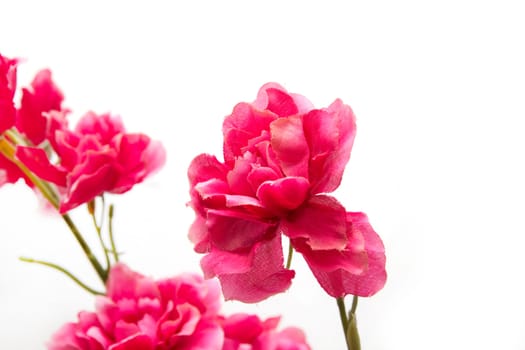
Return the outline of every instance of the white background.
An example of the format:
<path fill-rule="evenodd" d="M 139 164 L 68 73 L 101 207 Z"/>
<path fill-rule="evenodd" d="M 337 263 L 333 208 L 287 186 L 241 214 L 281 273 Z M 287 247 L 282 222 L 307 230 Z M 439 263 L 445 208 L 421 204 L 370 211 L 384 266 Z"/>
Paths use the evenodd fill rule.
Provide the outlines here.
<path fill-rule="evenodd" d="M 523 120 L 525 116 L 525 13 L 519 1 L 356 1 L 338 2 L 268 1 L 150 2 L 135 6 L 132 2 L 4 1 L 0 4 L 0 53 L 27 59 L 19 68 L 19 86 L 27 85 L 38 68 L 49 67 L 66 96 L 65 104 L 73 110 L 72 123 L 87 110 L 120 113 L 129 131 L 142 131 L 163 142 L 168 152 L 168 162 L 162 172 L 123 196 L 110 198 L 116 205 L 116 236 L 130 266 L 146 274 L 159 277 L 197 270 L 199 258 L 185 236 L 194 214 L 185 205 L 188 199 L 186 169 L 191 159 L 203 151 L 221 156 L 221 121 L 239 101 L 252 101 L 263 82 L 275 81 L 310 98 L 317 107 L 325 107 L 338 96 L 353 107 L 358 119 L 358 132 L 352 156 L 337 196 L 349 209 L 365 211 L 386 245 L 389 278 L 385 288 L 371 299 L 361 299 L 358 314 L 363 349 L 525 349 L 525 223 L 525 151 Z M 73 269 L 93 284 L 97 282 L 66 227 L 59 218 L 41 210 L 32 192 L 20 184 L 0 188 L 0 344 L 2 349 L 41 349 L 52 332 L 82 309 L 93 309 L 93 299 L 63 276 L 51 270 L 17 261 L 19 255 L 56 261 Z M 297 276 L 289 292 L 252 306 L 226 302 L 225 311 L 244 310 L 265 315 L 284 314 L 282 324 L 303 327 L 314 349 L 344 349 L 335 302 L 325 295 L 296 255 Z M 94 237 L 81 209 L 73 214 L 87 236 Z"/>

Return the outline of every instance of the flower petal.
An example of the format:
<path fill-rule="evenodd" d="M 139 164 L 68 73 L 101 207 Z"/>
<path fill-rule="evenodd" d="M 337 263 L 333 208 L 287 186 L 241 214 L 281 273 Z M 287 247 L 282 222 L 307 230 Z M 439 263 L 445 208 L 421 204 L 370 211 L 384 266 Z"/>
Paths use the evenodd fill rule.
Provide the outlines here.
<path fill-rule="evenodd" d="M 283 173 L 287 176 L 299 176 L 308 178 L 308 172 L 309 150 L 307 141 L 304 134 L 302 120 L 298 117 L 290 117 L 286 118 L 280 118 L 271 123 L 270 127 L 271 133 L 271 142 L 272 148 L 278 159 Z"/>
<path fill-rule="evenodd" d="M 283 292 L 288 289 L 295 274 L 294 271 L 285 269 L 283 265 L 283 256 L 280 236 L 276 235 L 272 240 L 258 243 L 252 248 L 253 258 L 251 269 L 245 273 L 229 274 L 223 274 L 218 276 L 221 283 L 223 294 L 226 300 L 237 300 L 247 303 L 255 303 L 263 300 L 275 294 Z"/>
<path fill-rule="evenodd" d="M 339 269 L 329 272 L 322 271 L 311 266 L 307 255 L 305 257 L 314 275 L 320 284 L 327 293 L 335 298 L 342 297 L 348 294 L 364 297 L 368 297 L 373 295 L 383 288 L 387 277 L 385 267 L 385 260 L 384 247 L 380 238 L 370 225 L 366 216 L 364 213 L 348 213 L 348 218 L 352 234 L 356 231 L 360 232 L 364 238 L 368 262 L 368 266 L 367 270 L 360 274 L 355 274 L 343 269 Z"/>
<path fill-rule="evenodd" d="M 356 132 L 355 117 L 350 107 L 344 104 L 339 100 L 335 100 L 328 108 L 319 110 L 313 110 L 304 116 L 303 121 L 305 134 L 310 152 L 309 175 L 313 193 L 324 193 L 331 192 L 337 188 L 341 181 L 345 167 L 350 157 L 352 147 Z"/>
<path fill-rule="evenodd" d="M 306 239 L 306 243 L 312 250 L 320 250 L 333 249 L 340 250 L 344 249 L 347 243 L 346 224 L 346 210 L 335 198 L 323 195 L 318 195 L 312 197 L 303 205 L 281 220 L 280 227 L 284 234 L 293 239 L 298 238 L 302 238 Z"/>
<path fill-rule="evenodd" d="M 267 181 L 261 184 L 261 185 L 257 191 L 257 196 L 260 200 L 263 206 L 275 213 L 281 213 L 298 208 L 304 202 L 307 197 L 310 185 L 307 179 L 300 177 L 287 177 L 272 181 Z"/>

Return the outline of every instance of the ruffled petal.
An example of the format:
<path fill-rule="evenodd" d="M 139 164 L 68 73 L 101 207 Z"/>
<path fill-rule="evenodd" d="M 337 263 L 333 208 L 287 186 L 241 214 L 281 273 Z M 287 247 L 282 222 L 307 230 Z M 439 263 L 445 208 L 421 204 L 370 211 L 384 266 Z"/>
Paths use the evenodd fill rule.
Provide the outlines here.
<path fill-rule="evenodd" d="M 235 160 L 235 158 L 241 156 L 244 152 L 244 147 L 248 146 L 249 141 L 261 135 L 265 131 L 269 130 L 270 123 L 278 117 L 270 111 L 259 110 L 247 103 L 240 103 L 234 107 L 232 114 L 226 117 L 223 123 L 223 129 L 224 141 L 223 148 L 225 163 L 231 165 Z"/>
<path fill-rule="evenodd" d="M 323 250 L 330 249 L 343 250 L 347 244 L 346 223 L 346 210 L 334 197 L 322 195 L 312 197 L 303 205 L 281 220 L 280 230 L 291 239 L 300 238 L 304 238 L 307 245 L 313 250 Z"/>
<path fill-rule="evenodd" d="M 66 179 L 67 173 L 65 170 L 61 169 L 50 163 L 47 155 L 43 149 L 39 148 L 20 146 L 18 146 L 16 150 L 16 157 L 33 173 L 42 179 L 53 183 L 64 188 L 66 185 Z"/>
<path fill-rule="evenodd" d="M 276 235 L 272 240 L 258 243 L 252 248 L 253 258 L 251 269 L 245 273 L 229 274 L 223 274 L 218 276 L 221 283 L 223 294 L 226 300 L 237 300 L 247 303 L 255 303 L 263 300 L 273 295 L 286 291 L 291 284 L 291 280 L 295 275 L 295 271 L 285 269 L 283 265 L 283 256 L 280 236 Z"/>
<path fill-rule="evenodd" d="M 262 205 L 274 213 L 279 214 L 298 208 L 307 198 L 310 185 L 307 179 L 300 177 L 287 177 L 272 181 L 267 181 L 261 184 L 257 192 L 257 197 L 261 200 Z"/>
<path fill-rule="evenodd" d="M 304 130 L 310 151 L 309 174 L 309 178 L 312 185 L 312 193 L 324 193 L 331 192 L 337 188 L 341 181 L 345 167 L 350 157 L 352 147 L 356 132 L 355 117 L 350 107 L 343 104 L 341 100 L 337 100 L 326 109 L 314 110 L 304 116 L 303 120 Z"/>
<path fill-rule="evenodd" d="M 271 134 L 271 142 L 272 148 L 278 158 L 281 169 L 286 176 L 299 176 L 308 178 L 308 164 L 310 155 L 307 141 L 304 134 L 302 120 L 298 117 L 291 117 L 287 118 L 280 118 L 274 121 L 270 126 Z"/>
<path fill-rule="evenodd" d="M 336 298 L 350 294 L 364 297 L 368 297 L 373 295 L 383 288 L 387 277 L 385 267 L 385 261 L 386 261 L 383 244 L 380 238 L 370 225 L 366 216 L 364 213 L 348 213 L 349 229 L 349 234 L 353 236 L 357 232 L 361 233 L 364 239 L 368 263 L 367 269 L 363 272 L 359 274 L 355 274 L 349 271 L 340 268 L 330 272 L 323 271 L 315 267 L 309 260 L 309 256 L 305 255 L 306 260 L 319 283 L 328 294 Z"/>

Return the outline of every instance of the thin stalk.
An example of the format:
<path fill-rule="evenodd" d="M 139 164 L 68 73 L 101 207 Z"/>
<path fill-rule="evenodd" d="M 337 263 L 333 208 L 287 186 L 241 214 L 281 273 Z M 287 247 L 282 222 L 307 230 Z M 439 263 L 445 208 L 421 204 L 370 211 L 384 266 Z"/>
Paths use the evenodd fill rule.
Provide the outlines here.
<path fill-rule="evenodd" d="M 289 241 L 289 246 L 287 260 L 286 265 L 286 269 L 290 269 L 293 255 L 293 249 L 292 244 L 290 239 Z"/>
<path fill-rule="evenodd" d="M 344 297 L 339 297 L 341 298 L 336 298 L 336 300 L 339 312 L 341 323 L 343 329 L 346 345 L 347 343 L 347 348 L 348 350 L 352 350 L 348 341 L 347 334 L 348 324 L 348 320 L 346 312 L 346 308 L 345 304 Z"/>
<path fill-rule="evenodd" d="M 99 241 L 100 244 L 104 253 L 104 256 L 106 264 L 106 271 L 108 271 L 111 265 L 109 257 L 108 250 L 102 237 L 101 224 L 99 225 L 96 218 L 96 214 L 94 210 L 89 210 L 89 213 L 92 219 Z M 102 208 L 102 213 L 104 210 L 104 208 Z M 94 205 L 94 203 L 90 205 Z"/>
<path fill-rule="evenodd" d="M 68 214 L 63 214 L 62 217 L 68 226 L 75 237 L 80 246 L 101 280 L 105 284 L 107 277 L 107 271 L 102 267 L 100 263 L 96 257 L 92 252 L 90 248 L 71 219 Z"/>
<path fill-rule="evenodd" d="M 114 209 L 114 205 L 110 203 L 108 217 L 109 217 L 108 224 L 108 228 L 109 236 L 111 247 L 112 252 L 115 262 L 119 262 L 119 255 L 116 249 L 116 247 L 113 234 L 113 223 Z"/>
<path fill-rule="evenodd" d="M 361 350 L 360 338 L 359 333 L 357 327 L 356 311 L 358 303 L 358 296 L 354 295 L 350 312 L 349 311 L 348 325 L 346 333 L 347 344 L 351 350 Z"/>
<path fill-rule="evenodd" d="M 20 257 L 19 259 L 22 261 L 30 263 L 34 263 L 46 266 L 57 270 L 63 273 L 73 280 L 75 283 L 85 290 L 92 294 L 97 295 L 104 295 L 104 293 L 95 290 L 88 286 L 84 283 L 81 281 L 69 271 L 66 269 L 56 264 L 50 262 L 32 259 L 30 258 Z"/>

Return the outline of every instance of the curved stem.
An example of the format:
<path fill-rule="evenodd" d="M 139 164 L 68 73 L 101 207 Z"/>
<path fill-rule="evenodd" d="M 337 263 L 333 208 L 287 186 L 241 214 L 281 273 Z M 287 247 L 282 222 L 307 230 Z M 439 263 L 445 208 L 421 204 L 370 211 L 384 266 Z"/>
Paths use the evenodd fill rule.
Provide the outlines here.
<path fill-rule="evenodd" d="M 102 267 L 100 263 L 96 257 L 92 252 L 90 248 L 71 219 L 68 214 L 63 214 L 62 217 L 72 232 L 83 251 L 86 256 L 97 273 L 102 282 L 105 284 L 107 277 L 107 271 Z"/>
<path fill-rule="evenodd" d="M 111 265 L 109 257 L 108 250 L 103 239 L 101 227 L 102 223 L 99 225 L 96 218 L 95 207 L 95 199 L 93 199 L 88 206 L 88 208 L 90 208 L 89 213 L 92 219 L 93 224 L 97 233 L 98 239 L 103 251 L 106 264 L 106 271 L 108 271 L 109 270 Z M 102 207 L 102 214 L 104 211 L 104 207 Z M 92 207 L 91 209 L 90 207 L 91 205 Z"/>
<path fill-rule="evenodd" d="M 291 240 L 289 240 L 289 247 L 288 251 L 287 260 L 285 268 L 288 269 L 290 269 L 293 255 L 293 248 L 291 242 Z"/>
<path fill-rule="evenodd" d="M 22 257 L 18 258 L 22 261 L 30 263 L 34 263 L 46 266 L 57 270 L 63 273 L 73 280 L 76 284 L 90 293 L 96 295 L 104 295 L 104 293 L 95 290 L 91 288 L 81 281 L 69 271 L 66 269 L 56 264 L 49 262 Z"/>

